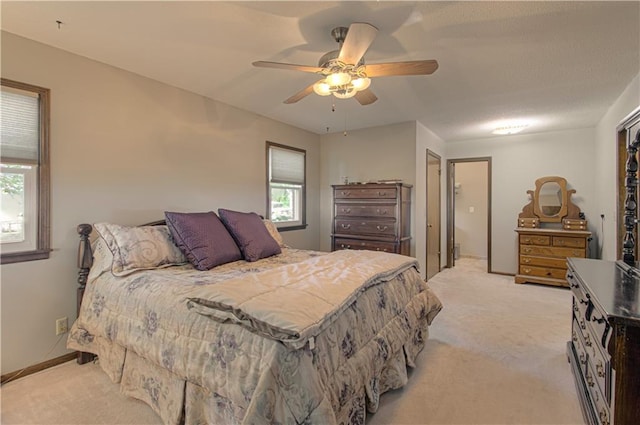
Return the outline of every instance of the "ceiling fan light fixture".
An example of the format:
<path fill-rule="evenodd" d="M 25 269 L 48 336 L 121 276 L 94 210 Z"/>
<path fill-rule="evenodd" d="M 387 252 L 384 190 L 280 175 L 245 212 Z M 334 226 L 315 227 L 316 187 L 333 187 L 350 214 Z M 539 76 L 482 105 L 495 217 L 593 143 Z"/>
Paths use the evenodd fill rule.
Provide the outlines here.
<path fill-rule="evenodd" d="M 344 88 L 342 88 L 338 90 L 333 91 L 333 95 L 338 98 L 341 99 L 347 99 L 352 97 L 356 94 L 358 90 L 356 90 L 351 86 L 347 86 Z"/>
<path fill-rule="evenodd" d="M 371 82 L 370 78 L 365 77 L 361 77 L 353 80 L 351 82 L 352 85 L 356 91 L 361 91 L 366 89 L 370 86 Z"/>
<path fill-rule="evenodd" d="M 342 86 L 346 85 L 350 83 L 352 78 L 350 74 L 346 72 L 336 72 L 327 76 L 325 80 L 330 86 Z"/>
<path fill-rule="evenodd" d="M 320 80 L 313 85 L 313 89 L 315 93 L 321 96 L 327 96 L 332 94 L 331 87 L 326 81 L 327 80 Z"/>

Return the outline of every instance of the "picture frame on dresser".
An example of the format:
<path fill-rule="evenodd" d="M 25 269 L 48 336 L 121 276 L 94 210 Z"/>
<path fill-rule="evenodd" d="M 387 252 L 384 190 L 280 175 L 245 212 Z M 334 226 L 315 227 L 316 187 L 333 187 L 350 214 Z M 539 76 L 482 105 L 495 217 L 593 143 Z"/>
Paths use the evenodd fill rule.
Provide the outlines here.
<path fill-rule="evenodd" d="M 536 179 L 535 190 L 526 191 L 530 197 L 529 203 L 524 206 L 518 218 L 516 231 L 518 235 L 518 269 L 514 279 L 515 283 L 532 283 L 568 287 L 565 276 L 567 269 L 566 258 L 571 257 L 587 258 L 589 254 L 589 243 L 591 239 L 591 232 L 587 230 L 587 222 L 579 208 L 572 202 L 571 197 L 576 191 L 572 189 L 567 189 L 567 181 L 561 176 L 547 176 Z"/>

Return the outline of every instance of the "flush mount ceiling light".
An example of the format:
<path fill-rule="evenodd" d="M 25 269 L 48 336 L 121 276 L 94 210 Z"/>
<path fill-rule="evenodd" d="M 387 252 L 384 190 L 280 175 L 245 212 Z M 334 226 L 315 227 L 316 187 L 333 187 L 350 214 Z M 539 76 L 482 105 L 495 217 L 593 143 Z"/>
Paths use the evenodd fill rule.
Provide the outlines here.
<path fill-rule="evenodd" d="M 528 127 L 528 124 L 515 124 L 511 125 L 506 125 L 498 127 L 495 128 L 492 132 L 493 134 L 502 135 L 509 135 L 518 133 L 527 127 Z"/>

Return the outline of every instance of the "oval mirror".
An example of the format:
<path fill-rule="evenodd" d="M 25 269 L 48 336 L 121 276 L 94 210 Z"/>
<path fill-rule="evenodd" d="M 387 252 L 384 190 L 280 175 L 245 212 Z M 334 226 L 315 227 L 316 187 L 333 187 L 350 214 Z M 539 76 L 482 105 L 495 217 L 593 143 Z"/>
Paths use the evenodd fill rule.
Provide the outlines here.
<path fill-rule="evenodd" d="M 548 181 L 541 186 L 538 195 L 538 202 L 540 211 L 544 216 L 553 217 L 557 216 L 560 212 L 562 208 L 563 194 L 561 186 L 556 181 Z"/>

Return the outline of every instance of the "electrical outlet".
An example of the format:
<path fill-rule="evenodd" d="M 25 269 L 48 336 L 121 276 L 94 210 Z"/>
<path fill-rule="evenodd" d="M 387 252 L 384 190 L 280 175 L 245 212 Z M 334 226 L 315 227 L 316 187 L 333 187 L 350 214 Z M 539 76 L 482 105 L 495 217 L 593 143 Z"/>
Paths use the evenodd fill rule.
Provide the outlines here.
<path fill-rule="evenodd" d="M 56 320 L 56 335 L 60 335 L 65 333 L 68 332 L 68 319 L 67 317 L 63 317 Z"/>

